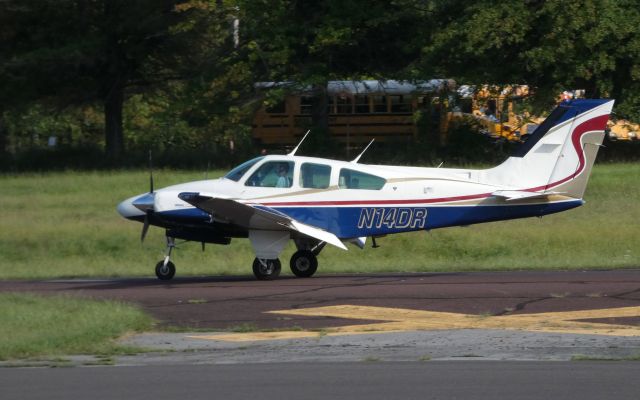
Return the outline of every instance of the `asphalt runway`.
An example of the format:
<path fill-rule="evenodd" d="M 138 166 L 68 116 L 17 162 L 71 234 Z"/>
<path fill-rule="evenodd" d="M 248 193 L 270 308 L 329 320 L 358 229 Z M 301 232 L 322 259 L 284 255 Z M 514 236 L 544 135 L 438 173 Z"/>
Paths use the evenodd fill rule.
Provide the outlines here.
<path fill-rule="evenodd" d="M 640 355 L 640 270 L 607 271 L 328 275 L 305 279 L 286 278 L 273 281 L 256 281 L 249 277 L 179 278 L 168 283 L 150 279 L 27 281 L 0 281 L 0 292 L 17 291 L 71 295 L 128 301 L 139 305 L 165 326 L 181 327 L 177 332 L 150 332 L 121 339 L 123 344 L 147 348 L 150 352 L 110 357 L 107 363 L 115 366 L 94 366 L 105 361 L 91 355 L 69 356 L 56 360 L 0 362 L 0 392 L 3 399 L 131 398 L 144 399 L 197 398 L 248 398 L 449 399 L 544 398 L 569 399 L 638 398 L 640 365 Z M 31 368 L 35 366 L 76 368 Z M 617 362 L 574 360 L 618 360 Z"/>
<path fill-rule="evenodd" d="M 618 270 L 612 271 L 453 273 L 409 274 L 322 275 L 309 279 L 285 278 L 273 281 L 257 281 L 250 277 L 224 277 L 178 278 L 167 283 L 152 279 L 78 280 L 44 281 L 0 281 L 0 291 L 26 291 L 44 294 L 64 294 L 128 301 L 138 304 L 157 319 L 161 325 L 198 330 L 224 330 L 248 324 L 257 329 L 321 329 L 360 324 L 364 325 L 379 321 L 380 316 L 374 312 L 370 313 L 373 319 L 361 319 L 368 313 L 356 308 L 353 314 L 343 312 L 323 313 L 303 312 L 299 310 L 342 306 L 398 309 L 485 316 L 509 316 L 555 312 L 614 309 L 640 306 L 640 270 Z M 599 315 L 575 316 L 591 322 L 640 327 L 640 316 L 603 313 Z M 296 311 L 300 313 L 284 315 L 273 311 Z M 358 320 L 352 320 L 355 312 Z"/>
<path fill-rule="evenodd" d="M 226 365 L 194 365 L 172 366 L 71 368 L 46 369 L 38 368 L 5 369 L 0 372 L 0 383 L 2 398 L 27 400 L 36 399 L 115 399 L 128 398 L 156 400 L 186 398 L 193 400 L 202 399 L 344 399 L 359 400 L 392 399 L 536 399 L 574 399 L 589 400 L 638 398 L 640 384 L 637 377 L 640 372 L 640 363 L 564 362 L 475 362 L 352 363 L 322 363 Z"/>

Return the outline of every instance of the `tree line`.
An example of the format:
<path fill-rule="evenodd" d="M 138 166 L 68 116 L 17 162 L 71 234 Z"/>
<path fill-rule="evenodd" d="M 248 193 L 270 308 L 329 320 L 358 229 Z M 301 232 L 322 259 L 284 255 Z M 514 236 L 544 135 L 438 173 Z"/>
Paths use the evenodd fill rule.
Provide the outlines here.
<path fill-rule="evenodd" d="M 264 81 L 288 81 L 314 91 L 313 123 L 319 130 L 323 129 L 326 84 L 328 80 L 396 79 L 414 81 L 445 77 L 466 84 L 523 84 L 535 89 L 529 101 L 531 107 L 546 108 L 563 89 L 585 89 L 587 97 L 615 97 L 618 116 L 640 121 L 640 0 L 589 0 L 570 2 L 555 0 L 508 0 L 503 2 L 452 0 L 327 0 L 319 2 L 303 0 L 0 0 L 0 152 L 5 158 L 54 131 L 60 144 L 95 146 L 112 165 L 120 165 L 129 153 L 149 148 L 186 149 L 250 147 L 251 116 L 259 106 L 277 103 L 285 95 L 283 87 L 257 93 L 253 84 Z"/>

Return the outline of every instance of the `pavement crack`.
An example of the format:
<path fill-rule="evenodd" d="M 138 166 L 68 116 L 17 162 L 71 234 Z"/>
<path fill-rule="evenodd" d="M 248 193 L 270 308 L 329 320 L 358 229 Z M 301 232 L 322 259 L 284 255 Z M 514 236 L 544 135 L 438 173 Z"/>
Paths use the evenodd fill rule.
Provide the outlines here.
<path fill-rule="evenodd" d="M 621 300 L 631 300 L 623 297 L 626 296 L 633 294 L 640 293 L 640 288 L 636 288 L 636 289 L 629 291 L 621 293 L 609 295 L 607 297 L 613 298 Z"/>
<path fill-rule="evenodd" d="M 493 316 L 503 316 L 509 314 L 511 314 L 517 311 L 521 311 L 525 309 L 525 307 L 531 304 L 551 299 L 553 297 L 542 297 L 540 298 L 532 299 L 527 301 L 521 302 L 517 304 L 512 308 L 514 309 L 504 309 L 503 311 L 493 314 Z"/>

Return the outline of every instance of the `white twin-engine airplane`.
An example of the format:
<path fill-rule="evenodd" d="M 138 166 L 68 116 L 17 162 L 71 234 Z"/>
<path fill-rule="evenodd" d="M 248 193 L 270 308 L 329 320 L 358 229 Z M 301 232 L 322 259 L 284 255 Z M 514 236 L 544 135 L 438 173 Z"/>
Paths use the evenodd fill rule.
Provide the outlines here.
<path fill-rule="evenodd" d="M 256 278 L 264 280 L 276 278 L 282 269 L 278 256 L 291 238 L 298 249 L 290 260 L 291 271 L 298 277 L 310 277 L 316 272 L 318 255 L 327 243 L 346 250 L 345 241 L 363 248 L 367 237 L 372 237 L 375 248 L 375 238 L 383 235 L 551 214 L 580 206 L 587 183 L 614 101 L 599 99 L 566 101 L 560 104 L 511 157 L 497 167 L 481 170 L 370 165 L 357 163 L 362 154 L 351 162 L 296 156 L 297 147 L 287 155 L 271 155 L 255 158 L 238 166 L 219 179 L 185 183 L 154 191 L 152 182 L 150 192 L 127 199 L 118 205 L 118 212 L 125 218 L 143 222 L 142 241 L 150 224 L 166 229 L 167 245 L 166 257 L 155 266 L 158 279 L 172 279 L 176 268 L 169 258 L 176 239 L 206 243 L 229 244 L 232 238 L 249 238 L 256 256 L 252 266 Z"/>

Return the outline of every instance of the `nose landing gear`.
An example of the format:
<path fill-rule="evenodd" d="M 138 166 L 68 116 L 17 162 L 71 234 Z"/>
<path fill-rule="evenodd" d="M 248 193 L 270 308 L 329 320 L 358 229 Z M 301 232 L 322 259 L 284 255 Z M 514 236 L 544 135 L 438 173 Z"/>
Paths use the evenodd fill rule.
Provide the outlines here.
<path fill-rule="evenodd" d="M 163 280 L 170 280 L 174 277 L 176 270 L 174 263 L 170 261 L 170 256 L 172 251 L 175 246 L 175 238 L 167 236 L 167 248 L 165 258 L 157 263 L 155 268 L 155 272 L 158 279 Z"/>

